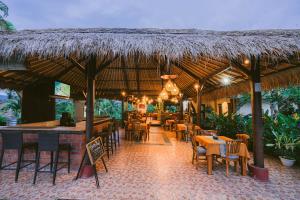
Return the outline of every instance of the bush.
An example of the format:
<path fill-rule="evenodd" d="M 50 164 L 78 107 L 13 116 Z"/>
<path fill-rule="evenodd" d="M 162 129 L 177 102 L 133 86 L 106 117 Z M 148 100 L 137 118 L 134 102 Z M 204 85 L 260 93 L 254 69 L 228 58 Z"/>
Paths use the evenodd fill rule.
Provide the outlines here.
<path fill-rule="evenodd" d="M 5 117 L 1 115 L 0 116 L 0 126 L 5 126 L 6 125 L 6 121 L 7 121 Z"/>
<path fill-rule="evenodd" d="M 207 121 L 210 123 L 209 126 L 217 130 L 219 135 L 227 136 L 228 137 L 235 138 L 235 134 L 243 132 L 245 132 L 245 129 L 246 123 L 244 119 L 241 115 L 235 114 L 230 114 L 226 115 L 222 114 L 223 115 L 218 115 L 215 113 L 210 113 L 207 117 Z"/>

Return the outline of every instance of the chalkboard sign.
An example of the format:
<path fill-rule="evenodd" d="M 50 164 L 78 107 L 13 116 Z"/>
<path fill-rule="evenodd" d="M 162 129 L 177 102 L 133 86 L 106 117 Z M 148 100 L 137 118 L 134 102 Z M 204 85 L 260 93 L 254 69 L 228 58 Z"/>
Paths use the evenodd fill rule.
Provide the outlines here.
<path fill-rule="evenodd" d="M 102 141 L 100 137 L 99 137 L 86 144 L 86 147 L 91 164 L 94 165 L 98 159 L 102 158 L 105 153 L 105 152 Z"/>

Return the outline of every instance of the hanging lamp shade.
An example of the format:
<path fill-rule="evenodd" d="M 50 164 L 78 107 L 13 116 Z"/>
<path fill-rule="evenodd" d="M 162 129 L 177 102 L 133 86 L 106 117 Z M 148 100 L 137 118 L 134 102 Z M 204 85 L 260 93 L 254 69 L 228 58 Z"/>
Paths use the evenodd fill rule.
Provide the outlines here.
<path fill-rule="evenodd" d="M 174 86 L 173 82 L 169 79 L 165 85 L 165 89 L 169 92 L 171 92 L 172 91 Z"/>
<path fill-rule="evenodd" d="M 168 93 L 164 87 L 160 94 L 161 99 L 163 100 L 167 100 L 169 97 Z"/>
<path fill-rule="evenodd" d="M 170 91 L 172 95 L 176 96 L 180 93 L 179 89 L 175 83 L 173 83 L 173 87 L 171 91 Z"/>

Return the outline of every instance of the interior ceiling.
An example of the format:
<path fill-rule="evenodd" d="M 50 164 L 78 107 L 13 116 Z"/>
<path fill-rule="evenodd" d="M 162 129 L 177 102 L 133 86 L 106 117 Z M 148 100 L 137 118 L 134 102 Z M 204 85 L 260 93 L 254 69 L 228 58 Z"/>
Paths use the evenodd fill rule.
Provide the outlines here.
<path fill-rule="evenodd" d="M 177 74 L 178 78 L 174 80 L 177 85 L 185 97 L 190 97 L 195 96 L 196 92 L 193 86 L 197 82 L 205 80 L 204 92 L 206 92 L 222 87 L 222 78 L 225 76 L 230 78 L 233 84 L 243 81 L 248 79 L 246 74 L 236 67 L 236 63 L 232 63 L 225 59 L 216 59 L 205 57 L 200 57 L 196 59 L 185 57 L 179 61 L 173 62 L 161 62 L 154 58 L 149 58 L 141 56 L 127 61 L 124 57 L 116 56 L 112 59 L 108 60 L 103 57 L 96 57 L 97 74 L 95 83 L 96 87 L 96 97 L 113 98 L 117 99 L 121 97 L 121 91 L 125 91 L 129 95 L 141 96 L 145 95 L 153 98 L 157 97 L 161 90 L 163 85 L 160 75 L 166 72 L 173 74 Z M 25 87 L 32 84 L 38 84 L 50 80 L 57 80 L 71 85 L 72 98 L 84 98 L 84 93 L 86 89 L 85 67 L 90 64 L 88 58 L 62 57 L 41 58 L 32 56 L 25 59 L 25 63 L 27 70 L 5 70 L 0 71 L 0 81 L 1 87 L 8 87 L 20 90 Z M 267 59 L 261 59 L 262 76 L 295 67 L 299 67 L 299 61 L 295 62 L 286 59 L 284 60 L 270 61 Z M 241 65 L 250 71 L 250 66 L 244 64 L 240 61 L 238 61 Z"/>

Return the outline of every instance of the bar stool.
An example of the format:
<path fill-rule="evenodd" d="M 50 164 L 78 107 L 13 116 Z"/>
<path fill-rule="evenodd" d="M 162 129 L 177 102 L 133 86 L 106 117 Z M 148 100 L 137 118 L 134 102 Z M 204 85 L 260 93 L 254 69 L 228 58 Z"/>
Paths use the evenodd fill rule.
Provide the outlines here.
<path fill-rule="evenodd" d="M 106 153 L 108 158 L 109 159 L 110 150 L 113 155 L 113 141 L 112 143 L 113 128 L 112 123 L 109 123 L 107 128 L 96 134 L 99 138 L 99 136 L 101 137 L 103 141 L 104 147 L 106 149 Z"/>
<path fill-rule="evenodd" d="M 42 171 L 44 172 L 53 172 L 53 185 L 55 185 L 56 175 L 57 171 L 58 171 L 64 167 L 64 166 L 58 169 L 57 168 L 58 163 L 61 164 L 59 163 L 67 164 L 68 172 L 69 174 L 70 172 L 70 163 L 71 145 L 69 144 L 59 144 L 59 133 L 39 133 L 38 136 L 38 154 L 37 154 L 35 170 L 33 184 L 37 183 L 36 182 L 37 174 L 40 170 L 50 165 L 50 171 Z M 45 165 L 41 167 L 40 166 L 40 156 L 41 152 L 50 152 L 51 154 L 51 158 L 50 162 Z M 62 151 L 66 151 L 68 155 L 68 160 L 65 162 L 58 162 L 59 158 L 59 153 Z M 53 167 L 53 152 L 55 152 L 54 163 L 54 170 Z"/>
<path fill-rule="evenodd" d="M 35 152 L 35 157 L 36 159 L 37 151 L 37 143 L 27 143 L 23 142 L 23 136 L 22 132 L 18 131 L 12 131 L 14 132 L 6 133 L 2 133 L 2 148 L 0 156 L 0 169 L 3 170 L 5 169 L 10 170 L 16 170 L 15 178 L 15 182 L 17 182 L 18 181 L 19 171 L 23 168 L 36 162 L 34 161 L 36 160 L 24 160 L 24 151 L 27 150 L 34 150 Z M 5 150 L 17 150 L 18 152 L 18 157 L 17 161 L 11 163 L 4 166 L 2 166 L 3 159 Z M 18 163 L 17 164 L 16 168 L 12 169 L 13 168 L 6 168 L 16 163 Z M 28 163 L 22 166 L 21 165 L 21 164 L 26 162 Z"/>
<path fill-rule="evenodd" d="M 114 127 L 115 139 L 116 141 L 114 142 L 119 144 L 118 145 L 120 144 L 120 136 L 119 132 L 120 122 L 116 120 L 114 120 Z"/>

